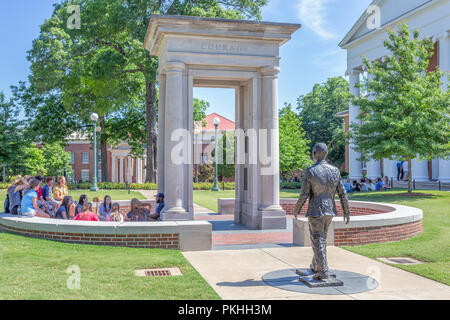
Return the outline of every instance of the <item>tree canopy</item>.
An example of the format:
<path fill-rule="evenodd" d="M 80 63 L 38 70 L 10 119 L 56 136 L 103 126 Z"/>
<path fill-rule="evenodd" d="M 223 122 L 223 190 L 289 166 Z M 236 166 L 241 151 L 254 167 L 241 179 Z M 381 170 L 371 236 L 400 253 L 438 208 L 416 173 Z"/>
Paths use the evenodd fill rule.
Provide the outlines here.
<path fill-rule="evenodd" d="M 347 80 L 341 77 L 334 77 L 328 79 L 325 83 L 319 84 L 315 84 L 311 92 L 305 95 L 300 96 L 297 101 L 297 109 L 300 113 L 303 128 L 309 141 L 309 147 L 312 147 L 315 143 L 322 142 L 328 145 L 329 151 L 328 159 L 335 165 L 339 167 L 345 160 L 345 131 L 343 119 L 333 116 L 337 113 L 348 109 L 350 96 Z"/>
<path fill-rule="evenodd" d="M 388 39 L 384 41 L 384 45 L 391 53 L 382 61 L 364 59 L 364 64 L 370 77 L 365 77 L 361 84 L 362 97 L 354 99 L 353 103 L 360 107 L 361 113 L 358 118 L 362 124 L 353 124 L 352 129 L 356 150 L 362 154 L 361 161 L 370 158 L 377 160 L 384 158 L 391 159 L 406 158 L 409 163 L 409 173 L 412 177 L 411 160 L 416 158 L 423 159 L 432 159 L 436 157 L 448 157 L 450 149 L 450 106 L 449 93 L 442 90 L 441 80 L 444 73 L 439 70 L 427 72 L 430 60 L 434 53 L 434 43 L 429 37 L 421 39 L 418 30 L 414 31 L 411 38 L 411 33 L 407 24 L 403 24 L 396 30 L 389 30 Z M 409 193 L 413 187 L 409 178 Z"/>

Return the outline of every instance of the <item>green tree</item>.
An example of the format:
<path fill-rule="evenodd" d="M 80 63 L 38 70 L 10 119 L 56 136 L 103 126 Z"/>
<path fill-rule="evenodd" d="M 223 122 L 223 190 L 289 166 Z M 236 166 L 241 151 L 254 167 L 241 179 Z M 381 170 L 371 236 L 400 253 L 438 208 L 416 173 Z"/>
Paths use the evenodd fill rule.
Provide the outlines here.
<path fill-rule="evenodd" d="M 29 58 L 32 64 L 32 83 L 36 88 L 37 92 L 49 94 L 56 90 L 60 95 L 60 101 L 65 108 L 75 112 L 80 117 L 86 119 L 90 112 L 95 111 L 100 115 L 102 158 L 106 159 L 105 155 L 108 129 L 104 126 L 113 120 L 107 117 L 131 101 L 137 102 L 145 106 L 146 113 L 147 181 L 156 182 L 156 146 L 157 94 L 156 83 L 157 57 L 150 57 L 142 44 L 152 14 L 186 15 L 229 18 L 261 18 L 260 7 L 266 4 L 268 0 L 231 0 L 226 2 L 214 0 L 88 0 L 64 0 L 56 5 L 52 17 L 43 24 L 39 38 L 35 40 Z M 81 9 L 81 29 L 68 29 L 66 23 L 72 13 L 67 11 L 68 5 L 79 5 Z M 141 135 L 129 134 L 123 138 L 128 141 L 128 137 L 136 137 L 138 142 Z M 105 160 L 101 165 L 107 165 Z"/>
<path fill-rule="evenodd" d="M 342 118 L 336 118 L 334 115 L 339 112 L 347 110 L 350 96 L 347 80 L 341 77 L 334 77 L 328 79 L 324 84 L 315 84 L 312 91 L 305 95 L 300 96 L 297 101 L 297 109 L 300 113 L 302 121 L 302 127 L 306 133 L 306 137 L 310 140 L 310 147 L 319 142 L 326 143 L 329 149 L 328 160 L 339 168 L 345 160 L 345 133 L 344 122 Z"/>
<path fill-rule="evenodd" d="M 44 168 L 47 175 L 52 176 L 58 176 L 63 174 L 65 167 L 69 172 L 71 167 L 69 164 L 71 159 L 70 153 L 65 151 L 65 149 L 63 145 L 59 143 L 54 143 L 52 144 L 44 144 L 41 149 L 44 160 Z"/>
<path fill-rule="evenodd" d="M 309 145 L 310 141 L 306 138 L 306 134 L 302 127 L 302 123 L 301 119 L 292 109 L 291 105 L 286 104 L 279 112 L 279 121 L 280 135 L 279 139 L 280 151 L 280 171 L 284 179 L 290 179 L 296 170 L 303 170 L 312 165 L 312 161 L 310 157 L 310 149 Z"/>
<path fill-rule="evenodd" d="M 31 175 L 33 176 L 37 174 L 46 175 L 47 173 L 45 166 L 45 159 L 42 150 L 37 147 L 34 143 L 28 141 L 23 144 L 21 149 L 18 151 L 13 164 L 11 165 L 13 174 L 27 175 Z"/>
<path fill-rule="evenodd" d="M 206 121 L 204 120 L 206 117 L 206 112 L 210 107 L 210 103 L 207 101 L 196 98 L 194 98 L 193 105 L 193 121 L 196 122 L 202 121 L 202 126 L 205 127 L 206 125 Z"/>
<path fill-rule="evenodd" d="M 448 157 L 450 149 L 450 106 L 449 93 L 442 90 L 440 80 L 444 74 L 440 70 L 427 72 L 430 59 L 433 55 L 434 47 L 433 41 L 429 38 L 419 39 L 419 33 L 416 29 L 411 37 L 409 28 L 406 24 L 402 24 L 397 31 L 391 29 L 388 33 L 388 40 L 384 40 L 384 46 L 392 53 L 383 61 L 370 61 L 365 58 L 364 63 L 368 73 L 373 79 L 367 77 L 360 85 L 363 94 L 362 98 L 355 98 L 353 103 L 360 107 L 361 113 L 358 118 L 363 124 L 353 124 L 351 137 L 355 140 L 356 150 L 362 154 L 361 160 L 373 159 L 378 160 L 383 158 L 394 159 L 405 157 L 409 164 L 409 175 L 412 176 L 411 160 L 416 158 L 423 159 L 431 159 L 435 157 Z M 409 179 L 408 192 L 412 193 L 412 179 Z"/>

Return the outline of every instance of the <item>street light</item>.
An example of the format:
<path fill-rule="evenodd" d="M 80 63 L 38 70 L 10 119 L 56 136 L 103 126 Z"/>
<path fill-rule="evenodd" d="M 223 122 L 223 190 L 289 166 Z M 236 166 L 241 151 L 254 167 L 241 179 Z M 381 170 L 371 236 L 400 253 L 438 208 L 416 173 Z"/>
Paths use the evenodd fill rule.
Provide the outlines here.
<path fill-rule="evenodd" d="M 90 118 L 93 122 L 93 144 L 94 164 L 94 170 L 93 175 L 94 173 L 92 184 L 90 191 L 96 192 L 99 190 L 97 186 L 97 171 L 98 167 L 97 140 L 96 138 L 97 134 L 97 129 L 96 124 L 99 118 L 98 114 L 94 113 L 92 113 Z"/>
<path fill-rule="evenodd" d="M 215 172 L 214 185 L 212 191 L 218 192 L 220 190 L 218 186 L 218 136 L 218 127 L 220 123 L 220 119 L 216 117 L 213 121 L 215 128 Z"/>
<path fill-rule="evenodd" d="M 195 141 L 196 148 L 195 153 L 195 183 L 199 183 L 198 176 L 198 137 L 200 134 L 201 133 L 199 129 L 197 127 L 194 131 Z"/>
<path fill-rule="evenodd" d="M 96 126 L 97 140 L 96 148 L 97 156 L 97 165 L 96 169 L 97 173 L 97 178 L 98 182 L 101 178 L 99 166 L 100 168 L 100 165 L 99 160 L 101 155 L 100 148 L 100 140 L 101 128 L 99 125 L 97 128 Z"/>

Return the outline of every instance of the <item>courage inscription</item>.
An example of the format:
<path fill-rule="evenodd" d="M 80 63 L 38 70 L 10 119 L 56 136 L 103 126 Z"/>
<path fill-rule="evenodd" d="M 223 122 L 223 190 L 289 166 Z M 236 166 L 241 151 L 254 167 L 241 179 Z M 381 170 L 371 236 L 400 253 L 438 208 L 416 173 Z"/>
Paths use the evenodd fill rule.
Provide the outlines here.
<path fill-rule="evenodd" d="M 202 43 L 201 45 L 201 49 L 207 51 L 225 52 L 230 53 L 239 53 L 246 52 L 248 49 L 240 45 L 234 45 L 218 43 L 212 43 L 208 44 L 206 43 Z"/>

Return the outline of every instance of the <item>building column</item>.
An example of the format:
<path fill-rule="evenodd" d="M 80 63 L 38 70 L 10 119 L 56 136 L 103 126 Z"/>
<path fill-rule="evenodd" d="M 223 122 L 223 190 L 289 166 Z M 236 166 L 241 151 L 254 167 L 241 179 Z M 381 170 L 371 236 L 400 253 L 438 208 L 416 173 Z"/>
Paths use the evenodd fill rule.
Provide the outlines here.
<path fill-rule="evenodd" d="M 450 30 L 447 30 L 436 37 L 439 41 L 439 60 L 438 64 L 440 69 L 445 72 L 450 72 Z M 439 158 L 439 181 L 446 183 L 450 183 L 450 159 L 445 159 Z M 443 84 L 443 90 L 445 91 L 448 89 L 449 79 L 448 73 L 442 78 Z"/>
<path fill-rule="evenodd" d="M 132 181 L 133 172 L 132 169 L 132 158 L 128 156 L 127 159 L 127 177 L 126 179 L 128 183 L 131 183 Z"/>
<path fill-rule="evenodd" d="M 184 170 L 185 166 L 182 160 L 178 158 L 180 153 L 176 152 L 180 149 L 180 141 L 172 141 L 172 136 L 177 130 L 184 129 L 183 108 L 185 105 L 183 98 L 183 72 L 185 68 L 184 63 L 176 62 L 168 62 L 164 67 L 166 78 L 165 112 L 164 129 L 165 132 L 164 137 L 164 177 L 165 207 L 163 213 L 163 220 L 189 220 L 189 215 L 185 207 L 184 199 L 185 189 L 185 182 L 183 178 L 185 174 Z M 181 153 L 186 154 L 186 150 L 182 147 Z"/>
<path fill-rule="evenodd" d="M 157 177 L 158 193 L 165 193 L 164 177 L 165 169 L 164 165 L 165 161 L 165 109 L 166 87 L 166 75 L 163 74 L 158 76 L 159 90 L 158 118 L 158 126 L 157 149 L 157 162 L 158 160 L 157 169 Z"/>
<path fill-rule="evenodd" d="M 367 163 L 367 176 L 370 180 L 371 179 L 381 178 L 381 162 L 379 161 L 374 160 L 370 159 Z"/>
<path fill-rule="evenodd" d="M 350 140 L 349 155 L 349 179 L 356 180 L 362 178 L 362 166 L 361 162 L 357 159 L 362 155 L 354 150 L 354 145 L 351 138 Z M 355 70 L 351 70 L 349 73 L 349 90 L 351 94 L 357 97 L 360 97 L 360 89 L 356 86 L 360 81 L 360 75 L 361 71 Z M 349 110 L 349 125 L 359 123 L 358 117 L 360 113 L 360 108 L 350 103 Z"/>
<path fill-rule="evenodd" d="M 266 67 L 261 69 L 261 118 L 259 139 L 260 143 L 259 147 L 262 151 L 259 156 L 260 176 L 259 192 L 260 196 L 260 200 L 259 213 L 257 221 L 258 229 L 286 229 L 286 212 L 280 207 L 279 192 L 279 183 L 280 179 L 279 166 L 279 127 L 278 104 L 278 79 L 279 67 Z"/>
<path fill-rule="evenodd" d="M 119 169 L 120 167 L 119 172 L 119 181 L 120 183 L 124 183 L 124 157 L 122 156 L 119 157 L 120 162 Z"/>
<path fill-rule="evenodd" d="M 413 159 L 411 164 L 412 166 L 412 179 L 418 181 L 429 181 L 428 168 L 428 160 L 424 160 L 420 161 L 417 159 Z"/>
<path fill-rule="evenodd" d="M 117 171 L 116 167 L 117 161 L 115 156 L 113 155 L 111 156 L 112 168 L 111 181 L 113 182 L 117 182 L 116 179 L 117 174 L 116 170 Z"/>
<path fill-rule="evenodd" d="M 137 183 L 141 184 L 143 183 L 142 178 L 142 159 L 140 158 L 136 158 L 136 175 Z"/>

